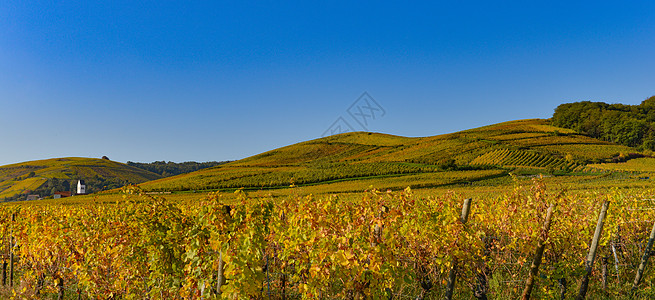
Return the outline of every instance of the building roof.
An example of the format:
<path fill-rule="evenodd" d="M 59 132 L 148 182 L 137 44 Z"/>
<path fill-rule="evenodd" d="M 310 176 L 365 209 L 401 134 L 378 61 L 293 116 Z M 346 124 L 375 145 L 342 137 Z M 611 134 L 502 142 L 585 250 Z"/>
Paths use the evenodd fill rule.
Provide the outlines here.
<path fill-rule="evenodd" d="M 53 194 L 57 195 L 61 195 L 63 197 L 69 197 L 73 194 L 69 191 L 65 191 L 63 192 L 56 192 Z"/>
<path fill-rule="evenodd" d="M 84 180 L 78 180 L 78 184 L 85 185 L 86 185 Z"/>

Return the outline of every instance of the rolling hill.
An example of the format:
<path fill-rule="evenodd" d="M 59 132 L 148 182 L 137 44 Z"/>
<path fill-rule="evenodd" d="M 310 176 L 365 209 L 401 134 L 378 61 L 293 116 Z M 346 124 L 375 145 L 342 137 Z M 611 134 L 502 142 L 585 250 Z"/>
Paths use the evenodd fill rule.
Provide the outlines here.
<path fill-rule="evenodd" d="M 605 163 L 638 156 L 636 149 L 599 140 L 576 133 L 572 130 L 551 126 L 547 120 L 529 119 L 502 123 L 454 133 L 429 137 L 413 138 L 376 133 L 360 132 L 348 133 L 307 141 L 273 150 L 219 166 L 195 172 L 147 182 L 140 185 L 146 191 L 177 191 L 245 188 L 250 190 L 283 188 L 291 186 L 313 186 L 316 191 L 327 192 L 361 191 L 372 185 L 377 188 L 396 189 L 407 187 L 435 187 L 474 182 L 504 176 L 511 172 L 529 174 L 545 173 L 570 174 L 591 170 L 587 165 Z"/>
<path fill-rule="evenodd" d="M 52 188 L 59 189 L 70 189 L 71 184 L 75 184 L 77 179 L 83 179 L 96 190 L 116 187 L 128 183 L 135 184 L 161 178 L 161 176 L 141 169 L 105 159 L 83 158 L 70 157 L 40 160 L 0 166 L 0 199 L 9 198 L 31 191 L 41 191 L 47 195 L 51 194 Z"/>

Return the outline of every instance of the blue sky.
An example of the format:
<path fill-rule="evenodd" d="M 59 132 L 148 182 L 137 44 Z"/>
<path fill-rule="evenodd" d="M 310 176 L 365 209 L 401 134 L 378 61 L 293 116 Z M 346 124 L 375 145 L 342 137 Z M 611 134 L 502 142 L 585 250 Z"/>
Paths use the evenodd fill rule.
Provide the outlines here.
<path fill-rule="evenodd" d="M 655 93 L 655 4 L 651 1 L 612 2 L 592 1 L 432 1 L 424 3 L 391 2 L 311 1 L 294 2 L 272 1 L 187 2 L 162 1 L 0 1 L 0 165 L 29 160 L 69 156 L 96 157 L 107 156 L 116 161 L 201 161 L 238 159 L 289 144 L 320 137 L 340 116 L 356 130 L 362 130 L 346 110 L 366 91 L 386 112 L 368 123 L 367 130 L 406 136 L 431 136 L 510 120 L 550 117 L 555 107 L 561 103 L 586 100 L 637 104 Z"/>

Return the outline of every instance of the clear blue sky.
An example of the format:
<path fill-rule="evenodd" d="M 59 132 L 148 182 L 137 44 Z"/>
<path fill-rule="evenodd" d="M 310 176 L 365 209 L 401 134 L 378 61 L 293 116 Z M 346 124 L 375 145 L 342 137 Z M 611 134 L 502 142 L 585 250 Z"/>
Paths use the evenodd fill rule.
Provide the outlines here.
<path fill-rule="evenodd" d="M 190 3 L 179 1 L 7 1 L 0 1 L 0 164 L 64 156 L 100 157 L 106 155 L 115 161 L 201 161 L 238 159 L 286 145 L 319 137 L 341 116 L 356 130 L 362 130 L 346 111 L 363 92 L 368 92 L 386 113 L 368 123 L 367 130 L 406 136 L 431 136 L 514 119 L 548 118 L 560 103 L 587 100 L 636 104 L 655 93 L 655 5 L 653 1 L 583 1 L 441 1 L 425 3 L 392 2 L 310 1 L 213 1 Z"/>

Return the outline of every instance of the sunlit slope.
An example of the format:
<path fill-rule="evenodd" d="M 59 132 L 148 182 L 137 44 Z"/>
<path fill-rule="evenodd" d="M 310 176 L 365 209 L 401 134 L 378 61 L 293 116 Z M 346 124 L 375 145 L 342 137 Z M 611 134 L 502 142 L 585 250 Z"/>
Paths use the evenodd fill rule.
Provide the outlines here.
<path fill-rule="evenodd" d="M 601 170 L 614 171 L 638 172 L 641 173 L 655 173 L 655 158 L 649 157 L 642 158 L 638 158 L 630 160 L 625 162 L 615 163 L 607 163 L 595 164 L 589 165 L 589 167 Z"/>
<path fill-rule="evenodd" d="M 89 158 L 59 158 L 26 162 L 2 166 L 0 166 L 0 197 L 9 197 L 28 190 L 35 190 L 52 178 L 72 180 L 82 179 L 87 180 L 99 178 L 115 178 L 132 183 L 140 183 L 160 178 L 157 174 L 133 167 L 121 163 L 108 160 Z"/>
<path fill-rule="evenodd" d="M 608 161 L 622 153 L 633 153 L 634 149 L 605 142 L 579 135 L 570 130 L 549 126 L 546 120 L 534 119 L 508 122 L 450 134 L 419 138 L 411 138 L 375 133 L 359 132 L 336 135 L 291 145 L 216 167 L 195 172 L 148 182 L 141 185 L 147 191 L 171 191 L 231 188 L 281 188 L 293 185 L 319 185 L 348 182 L 348 189 L 360 190 L 372 185 L 381 188 L 397 188 L 401 185 L 412 185 L 411 177 L 417 179 L 418 186 L 443 185 L 450 183 L 465 183 L 504 175 L 513 170 L 520 169 L 548 172 L 567 172 L 583 170 L 587 164 Z M 445 176 L 444 172 L 458 172 L 456 176 Z M 457 178 L 450 181 L 443 178 Z"/>

